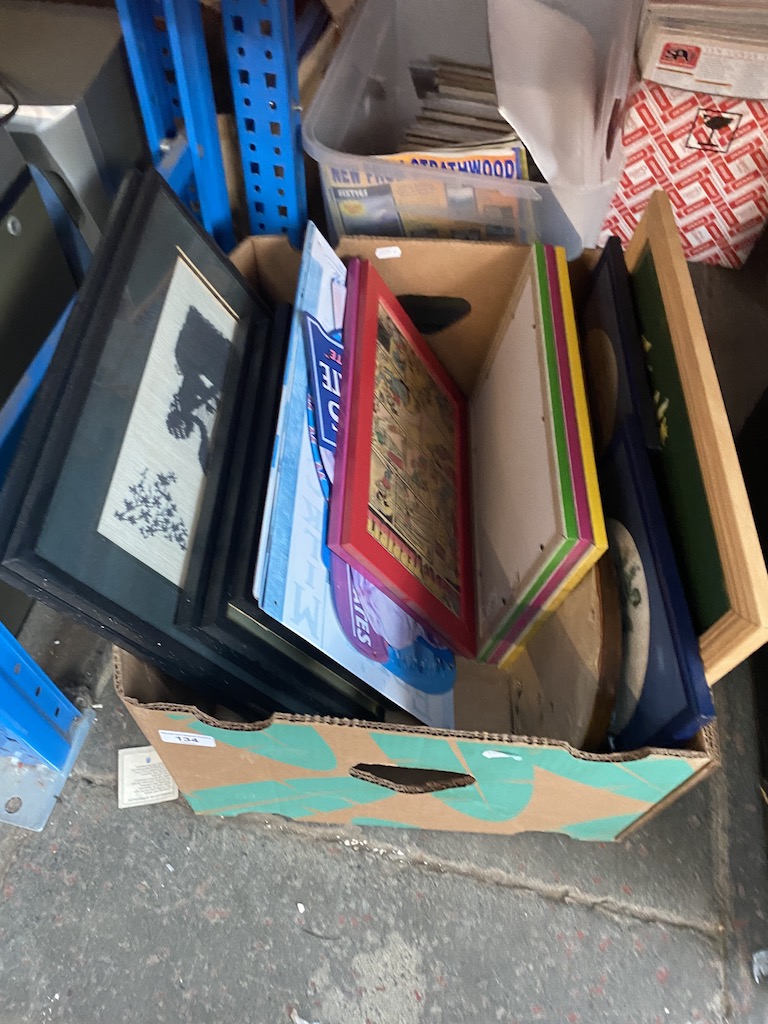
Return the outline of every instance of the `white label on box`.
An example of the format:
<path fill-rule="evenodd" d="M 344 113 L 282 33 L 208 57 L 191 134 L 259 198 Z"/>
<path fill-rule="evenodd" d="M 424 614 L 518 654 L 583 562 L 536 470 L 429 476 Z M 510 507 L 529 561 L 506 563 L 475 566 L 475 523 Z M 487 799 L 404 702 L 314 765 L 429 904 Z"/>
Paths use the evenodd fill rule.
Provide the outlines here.
<path fill-rule="evenodd" d="M 402 257 L 402 251 L 400 247 L 396 245 L 390 245 L 392 246 L 380 247 L 375 250 L 375 255 L 377 259 L 382 260 L 397 258 Z"/>
<path fill-rule="evenodd" d="M 205 747 L 216 747 L 216 740 L 210 736 L 195 733 L 171 731 L 167 730 L 159 730 L 159 735 L 163 742 L 183 745 Z"/>
<path fill-rule="evenodd" d="M 152 804 L 177 799 L 179 794 L 178 788 L 159 756 L 151 745 L 137 748 L 125 748 L 118 751 L 118 807 L 121 809 Z"/>

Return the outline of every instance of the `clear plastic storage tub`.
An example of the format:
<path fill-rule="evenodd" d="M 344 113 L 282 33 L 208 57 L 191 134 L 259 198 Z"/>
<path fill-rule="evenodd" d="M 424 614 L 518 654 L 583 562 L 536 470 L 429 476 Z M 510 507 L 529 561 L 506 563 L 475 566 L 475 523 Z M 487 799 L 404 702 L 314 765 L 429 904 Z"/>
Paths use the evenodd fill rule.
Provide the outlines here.
<path fill-rule="evenodd" d="M 563 210 L 603 201 L 593 193 L 556 192 L 546 184 L 506 178 L 504 165 L 486 168 L 486 174 L 460 173 L 394 163 L 375 157 L 395 150 L 403 132 L 417 114 L 419 103 L 409 69 L 410 63 L 437 57 L 491 66 L 485 0 L 363 0 L 303 121 L 304 148 L 319 164 L 327 215 L 335 235 L 354 234 L 506 240 L 527 244 L 537 241 L 564 246 L 570 259 L 578 255 L 586 243 Z M 606 190 L 606 208 L 617 183 L 611 183 Z"/>

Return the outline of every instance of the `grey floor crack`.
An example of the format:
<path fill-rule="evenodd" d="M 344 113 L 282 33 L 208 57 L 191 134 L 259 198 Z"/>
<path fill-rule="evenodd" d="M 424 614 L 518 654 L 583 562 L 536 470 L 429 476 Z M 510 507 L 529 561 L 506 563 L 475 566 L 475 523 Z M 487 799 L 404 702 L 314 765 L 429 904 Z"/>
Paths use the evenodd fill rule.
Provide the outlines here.
<path fill-rule="evenodd" d="M 724 929 L 723 922 L 695 919 L 657 908 L 643 906 L 632 902 L 591 895 L 571 886 L 557 885 L 518 876 L 500 869 L 483 868 L 466 862 L 434 857 L 423 852 L 411 852 L 388 843 L 372 843 L 332 826 L 320 827 L 287 821 L 270 821 L 240 816 L 240 826 L 277 836 L 286 834 L 312 842 L 339 844 L 360 855 L 376 856 L 406 867 L 428 872 L 466 878 L 480 884 L 528 893 L 549 901 L 590 909 L 615 919 L 631 919 L 670 928 L 689 930 L 721 944 Z M 227 819 L 219 818 L 215 822 L 227 828 Z"/>

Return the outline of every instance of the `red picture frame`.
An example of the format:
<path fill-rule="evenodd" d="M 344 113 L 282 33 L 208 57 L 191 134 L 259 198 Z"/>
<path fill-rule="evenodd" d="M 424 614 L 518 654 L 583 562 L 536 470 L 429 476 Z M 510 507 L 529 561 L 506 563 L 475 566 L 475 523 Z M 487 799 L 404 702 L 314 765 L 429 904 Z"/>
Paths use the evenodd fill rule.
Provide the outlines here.
<path fill-rule="evenodd" d="M 369 261 L 352 260 L 348 272 L 339 434 L 328 530 L 328 547 L 427 627 L 438 632 L 455 652 L 474 658 L 476 650 L 473 562 L 471 544 L 467 401 Z"/>

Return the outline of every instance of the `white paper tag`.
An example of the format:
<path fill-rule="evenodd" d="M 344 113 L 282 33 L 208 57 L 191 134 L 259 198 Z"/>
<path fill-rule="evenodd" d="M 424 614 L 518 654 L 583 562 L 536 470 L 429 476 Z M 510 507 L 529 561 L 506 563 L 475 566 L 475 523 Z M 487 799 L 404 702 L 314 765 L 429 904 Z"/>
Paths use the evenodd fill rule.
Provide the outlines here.
<path fill-rule="evenodd" d="M 169 743 L 192 746 L 209 747 L 216 747 L 216 740 L 210 736 L 195 733 L 171 731 L 167 730 L 159 730 L 159 736 L 164 742 Z"/>
<path fill-rule="evenodd" d="M 118 807 L 122 809 L 178 799 L 178 788 L 159 756 L 151 745 L 137 748 L 126 748 L 118 750 Z"/>
<path fill-rule="evenodd" d="M 401 257 L 402 251 L 400 247 L 396 245 L 390 245 L 392 246 L 380 247 L 375 250 L 375 255 L 377 259 L 382 260 L 397 258 Z"/>

